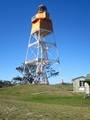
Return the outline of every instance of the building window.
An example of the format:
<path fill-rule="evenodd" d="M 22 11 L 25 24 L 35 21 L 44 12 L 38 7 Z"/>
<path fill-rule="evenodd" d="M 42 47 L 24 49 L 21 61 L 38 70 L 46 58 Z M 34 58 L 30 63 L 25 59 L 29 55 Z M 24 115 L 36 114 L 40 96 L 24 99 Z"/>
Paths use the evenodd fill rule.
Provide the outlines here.
<path fill-rule="evenodd" d="M 84 87 L 84 81 L 79 81 L 79 85 L 80 87 Z"/>

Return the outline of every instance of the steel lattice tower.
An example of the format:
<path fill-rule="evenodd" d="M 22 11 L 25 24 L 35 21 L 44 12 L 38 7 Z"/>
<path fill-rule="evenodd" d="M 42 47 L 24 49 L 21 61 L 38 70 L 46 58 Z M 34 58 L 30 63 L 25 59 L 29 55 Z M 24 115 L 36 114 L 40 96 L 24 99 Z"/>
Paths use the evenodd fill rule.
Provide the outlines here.
<path fill-rule="evenodd" d="M 34 65 L 36 66 L 36 70 L 35 73 L 36 79 L 40 82 L 38 83 L 42 83 L 47 84 L 48 82 L 48 80 L 46 70 L 47 65 L 57 63 L 59 63 L 59 58 L 57 54 L 55 58 L 50 58 L 49 55 L 50 49 L 53 49 L 57 51 L 57 47 L 55 42 L 49 42 L 49 40 L 47 40 L 47 37 L 51 34 L 53 33 L 53 27 L 52 22 L 51 20 L 48 12 L 46 6 L 45 6 L 42 4 L 38 6 L 38 10 L 35 16 L 33 16 L 31 22 L 32 22 L 32 26 L 29 40 L 26 56 L 25 63 L 26 66 L 27 64 L 29 70 L 31 68 L 28 66 Z"/>

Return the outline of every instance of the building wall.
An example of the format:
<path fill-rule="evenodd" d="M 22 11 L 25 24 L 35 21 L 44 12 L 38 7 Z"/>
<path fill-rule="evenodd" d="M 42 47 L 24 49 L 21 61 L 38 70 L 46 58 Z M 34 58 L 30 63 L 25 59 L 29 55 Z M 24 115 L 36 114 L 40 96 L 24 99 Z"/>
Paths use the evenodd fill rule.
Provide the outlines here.
<path fill-rule="evenodd" d="M 90 93 L 90 89 L 88 83 L 85 82 L 85 92 L 88 96 Z"/>
<path fill-rule="evenodd" d="M 85 87 L 83 83 L 84 80 L 85 82 L 85 78 L 76 78 L 78 79 L 74 79 L 73 82 L 73 91 L 76 92 L 85 92 Z"/>
<path fill-rule="evenodd" d="M 78 92 L 79 82 L 78 80 L 74 80 L 73 83 L 73 90 L 74 92 Z"/>

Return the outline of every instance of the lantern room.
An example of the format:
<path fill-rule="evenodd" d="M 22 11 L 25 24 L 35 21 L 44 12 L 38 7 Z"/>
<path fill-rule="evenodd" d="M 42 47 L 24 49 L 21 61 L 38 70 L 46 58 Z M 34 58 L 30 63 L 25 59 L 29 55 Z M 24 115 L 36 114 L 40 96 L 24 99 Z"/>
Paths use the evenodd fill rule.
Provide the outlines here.
<path fill-rule="evenodd" d="M 41 5 L 38 6 L 38 10 L 35 16 L 32 17 L 32 27 L 31 34 L 37 33 L 35 34 L 39 35 L 38 34 L 41 36 L 45 36 L 49 34 L 53 31 L 52 22 L 49 16 L 49 12 L 48 14 L 47 10 L 46 6 L 45 6 L 41 4 Z"/>

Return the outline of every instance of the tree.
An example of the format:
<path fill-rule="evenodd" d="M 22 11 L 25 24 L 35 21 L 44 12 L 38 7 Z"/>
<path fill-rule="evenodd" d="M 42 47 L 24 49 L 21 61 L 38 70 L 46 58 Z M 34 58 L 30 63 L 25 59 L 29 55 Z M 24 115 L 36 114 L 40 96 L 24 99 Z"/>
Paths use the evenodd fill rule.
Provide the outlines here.
<path fill-rule="evenodd" d="M 4 85 L 3 81 L 1 79 L 0 81 L 0 87 L 1 89 Z"/>
<path fill-rule="evenodd" d="M 21 83 L 22 81 L 22 77 L 18 76 L 13 78 L 14 82 L 14 84 L 19 83 L 17 82 Z"/>
<path fill-rule="evenodd" d="M 16 70 L 20 73 L 21 73 L 22 76 L 18 76 L 13 78 L 13 80 L 17 82 L 18 84 L 18 82 L 21 83 L 25 84 L 29 83 L 32 84 L 33 83 L 38 84 L 39 83 L 39 79 L 36 74 L 36 70 L 37 66 L 35 65 L 28 65 L 22 64 L 21 66 L 17 67 L 16 66 Z M 48 78 L 55 76 L 56 76 L 60 73 L 58 72 L 57 71 L 53 69 L 53 68 L 50 64 L 46 66 L 46 73 Z"/>
<path fill-rule="evenodd" d="M 9 81 L 4 80 L 6 81 L 4 81 L 0 80 L 0 88 L 5 87 L 13 86 L 11 85 L 13 84 Z"/>
<path fill-rule="evenodd" d="M 46 67 L 47 78 L 48 76 L 48 78 L 52 77 L 60 75 L 58 74 L 60 73 L 55 70 L 54 69 L 50 64 Z"/>

